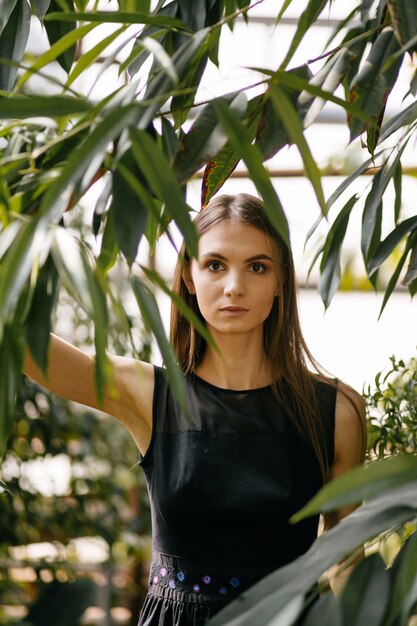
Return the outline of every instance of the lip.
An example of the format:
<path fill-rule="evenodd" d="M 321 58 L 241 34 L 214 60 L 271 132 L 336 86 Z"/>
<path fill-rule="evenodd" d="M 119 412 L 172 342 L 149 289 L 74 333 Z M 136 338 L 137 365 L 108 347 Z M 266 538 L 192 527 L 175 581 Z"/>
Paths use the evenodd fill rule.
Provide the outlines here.
<path fill-rule="evenodd" d="M 227 307 L 223 307 L 220 309 L 223 314 L 230 316 L 239 316 L 244 314 L 249 311 L 248 310 L 248 309 L 244 307 L 234 306 L 225 306 Z"/>

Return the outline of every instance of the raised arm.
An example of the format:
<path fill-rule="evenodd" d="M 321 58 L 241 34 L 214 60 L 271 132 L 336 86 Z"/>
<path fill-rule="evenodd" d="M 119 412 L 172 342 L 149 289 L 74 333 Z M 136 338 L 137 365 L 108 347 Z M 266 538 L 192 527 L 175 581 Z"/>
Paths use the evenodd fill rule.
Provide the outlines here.
<path fill-rule="evenodd" d="M 131 358 L 116 356 L 109 357 L 113 367 L 113 372 L 106 390 L 103 404 L 99 403 L 96 392 L 94 377 L 95 362 L 93 358 L 64 340 L 52 334 L 50 342 L 48 371 L 46 377 L 35 363 L 28 348 L 25 352 L 23 372 L 29 377 L 54 393 L 63 397 L 103 411 L 119 419 L 130 431 L 141 453 L 146 452 L 151 436 L 152 414 L 152 406 L 154 379 L 153 367 L 149 364 Z"/>

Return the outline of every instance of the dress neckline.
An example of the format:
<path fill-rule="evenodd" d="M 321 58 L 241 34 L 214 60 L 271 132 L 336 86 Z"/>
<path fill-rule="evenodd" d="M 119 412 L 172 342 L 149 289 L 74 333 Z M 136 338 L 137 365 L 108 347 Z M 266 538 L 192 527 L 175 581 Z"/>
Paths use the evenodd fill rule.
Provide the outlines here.
<path fill-rule="evenodd" d="M 213 389 L 213 390 L 224 393 L 228 393 L 237 395 L 238 394 L 249 394 L 269 390 L 272 386 L 271 384 L 265 386 L 247 389 L 232 389 L 220 387 L 213 384 L 207 381 L 199 376 L 193 372 L 189 373 L 192 377 L 192 378 L 203 385 Z"/>

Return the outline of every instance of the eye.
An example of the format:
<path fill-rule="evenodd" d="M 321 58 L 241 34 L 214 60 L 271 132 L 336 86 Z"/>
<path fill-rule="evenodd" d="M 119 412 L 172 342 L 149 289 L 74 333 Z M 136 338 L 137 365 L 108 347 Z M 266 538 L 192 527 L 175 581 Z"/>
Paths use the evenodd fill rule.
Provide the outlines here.
<path fill-rule="evenodd" d="M 218 261 L 212 261 L 208 263 L 206 267 L 211 271 L 213 272 L 217 272 L 224 268 L 223 267 L 222 264 Z"/>
<path fill-rule="evenodd" d="M 251 271 L 255 273 L 264 273 L 266 270 L 266 265 L 260 262 L 255 262 L 251 264 Z"/>

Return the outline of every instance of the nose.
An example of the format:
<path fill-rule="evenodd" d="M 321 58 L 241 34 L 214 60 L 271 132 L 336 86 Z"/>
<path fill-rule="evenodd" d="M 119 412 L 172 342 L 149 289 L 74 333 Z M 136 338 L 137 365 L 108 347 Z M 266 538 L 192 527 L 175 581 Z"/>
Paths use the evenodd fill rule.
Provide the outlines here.
<path fill-rule="evenodd" d="M 224 293 L 229 297 L 235 297 L 245 295 L 246 291 L 245 284 L 242 276 L 239 272 L 228 272 L 226 282 L 225 281 Z"/>

